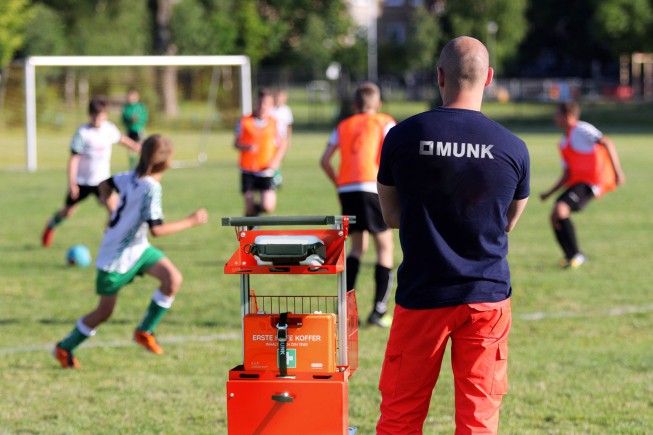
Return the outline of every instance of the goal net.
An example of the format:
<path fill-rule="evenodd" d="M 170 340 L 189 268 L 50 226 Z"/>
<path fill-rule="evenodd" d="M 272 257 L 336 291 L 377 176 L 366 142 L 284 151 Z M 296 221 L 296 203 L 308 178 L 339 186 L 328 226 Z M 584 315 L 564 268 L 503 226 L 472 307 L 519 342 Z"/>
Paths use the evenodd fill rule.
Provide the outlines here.
<path fill-rule="evenodd" d="M 1 168 L 22 167 L 34 172 L 38 167 L 59 167 L 67 161 L 69 143 L 76 128 L 88 121 L 88 103 L 94 95 L 104 95 L 109 102 L 109 119 L 126 133 L 121 120 L 122 109 L 129 89 L 137 90 L 148 111 L 148 119 L 145 129 L 146 134 L 160 133 L 170 137 L 175 145 L 175 166 L 199 165 L 216 155 L 212 151 L 218 146 L 224 149 L 225 131 L 232 131 L 238 117 L 252 111 L 251 74 L 249 61 L 246 56 L 37 56 L 27 58 L 23 66 L 5 69 L 0 79 L 0 135 L 8 139 L 0 147 L 4 157 Z M 113 160 L 118 162 L 117 170 L 127 164 L 127 152 L 115 147 Z M 121 164 L 120 155 L 124 155 L 125 165 Z"/>

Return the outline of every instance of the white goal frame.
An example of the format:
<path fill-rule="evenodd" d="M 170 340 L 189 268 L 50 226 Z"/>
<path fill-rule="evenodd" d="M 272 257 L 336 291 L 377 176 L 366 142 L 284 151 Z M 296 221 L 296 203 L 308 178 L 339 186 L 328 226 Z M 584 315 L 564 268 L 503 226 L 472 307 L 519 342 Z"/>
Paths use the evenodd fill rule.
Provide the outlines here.
<path fill-rule="evenodd" d="M 251 66 L 249 57 L 244 55 L 216 55 L 212 56 L 35 56 L 27 57 L 24 62 L 25 78 L 26 154 L 26 170 L 34 173 L 37 169 L 36 114 L 36 89 L 35 70 L 37 66 L 57 66 L 61 67 L 70 66 L 175 66 L 238 66 L 240 71 L 240 98 L 242 114 L 246 115 L 252 112 L 252 97 Z"/>

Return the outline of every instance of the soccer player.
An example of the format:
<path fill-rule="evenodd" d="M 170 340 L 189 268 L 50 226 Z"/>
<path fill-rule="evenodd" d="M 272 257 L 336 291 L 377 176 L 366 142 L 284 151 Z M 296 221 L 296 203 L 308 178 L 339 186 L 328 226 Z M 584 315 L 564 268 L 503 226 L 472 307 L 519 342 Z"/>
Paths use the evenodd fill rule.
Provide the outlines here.
<path fill-rule="evenodd" d="M 444 355 L 449 341 L 454 382 L 456 434 L 498 434 L 501 400 L 507 392 L 508 337 L 511 325 L 510 299 L 512 291 L 508 261 L 508 233 L 515 227 L 529 197 L 530 161 L 526 144 L 504 127 L 489 119 L 481 111 L 484 89 L 491 83 L 493 75 L 486 46 L 474 38 L 463 36 L 449 41 L 439 54 L 437 79 L 443 106 L 411 117 L 391 129 L 383 144 L 378 180 L 379 196 L 385 221 L 391 228 L 399 228 L 403 260 L 398 270 L 395 308 L 379 383 L 381 394 L 381 415 L 376 428 L 376 435 L 423 433 L 433 388 L 437 383 Z"/>
<path fill-rule="evenodd" d="M 99 198 L 98 183 L 110 177 L 110 169 L 112 149 L 113 144 L 120 143 L 135 152 L 140 152 L 140 144 L 126 136 L 122 135 L 116 126 L 108 120 L 108 105 L 105 97 L 97 96 L 91 99 L 88 110 L 89 122 L 78 128 L 72 139 L 70 147 L 71 151 L 67 169 L 68 191 L 63 207 L 54 213 L 47 223 L 42 234 L 42 245 L 47 248 L 52 244 L 56 227 L 66 219 L 72 216 L 76 210 L 77 204 L 91 194 Z M 117 198 L 112 196 L 107 202 L 110 211 L 114 209 Z"/>
<path fill-rule="evenodd" d="M 122 122 L 125 127 L 128 137 L 137 142 L 141 142 L 145 136 L 145 126 L 148 120 L 148 112 L 146 106 L 141 102 L 139 92 L 133 88 L 129 88 L 127 95 L 127 103 L 123 106 L 122 117 Z M 129 165 L 130 169 L 134 168 L 138 161 L 138 154 L 131 152 L 129 154 Z"/>
<path fill-rule="evenodd" d="M 276 122 L 272 114 L 274 103 L 273 93 L 266 89 L 261 89 L 258 94 L 256 107 L 253 113 L 242 117 L 236 125 L 234 146 L 240 153 L 239 165 L 241 174 L 241 189 L 244 199 L 246 216 L 257 216 L 262 212 L 270 213 L 274 211 L 277 199 L 273 177 L 280 165 L 287 148 L 287 142 L 280 137 Z M 259 194 L 258 202 L 255 194 Z"/>
<path fill-rule="evenodd" d="M 351 249 L 346 261 L 347 290 L 354 289 L 360 266 L 360 262 L 367 249 L 369 234 L 372 236 L 376 250 L 374 307 L 367 319 L 368 324 L 383 327 L 389 326 L 388 319 L 385 315 L 393 281 L 393 231 L 384 223 L 379 201 L 376 181 L 379 165 L 381 147 L 386 134 L 397 122 L 387 114 L 377 113 L 381 106 L 380 90 L 374 83 L 366 82 L 357 87 L 354 97 L 354 107 L 356 114 L 341 121 L 333 132 L 321 159 L 321 166 L 329 178 L 336 186 L 342 210 L 342 214 L 356 216 L 356 222 L 350 225 Z M 340 165 L 337 172 L 330 162 L 337 152 L 340 152 Z"/>
<path fill-rule="evenodd" d="M 586 262 L 586 257 L 580 250 L 574 227 L 570 219 L 571 213 L 583 210 L 591 200 L 597 198 L 623 184 L 625 179 L 613 141 L 589 123 L 579 120 L 581 107 L 575 102 L 568 102 L 557 105 L 555 119 L 556 125 L 565 133 L 558 147 L 562 158 L 563 170 L 561 178 L 548 190 L 539 195 L 543 201 L 564 186 L 566 190 L 556 199 L 551 215 L 551 223 L 557 240 L 564 254 L 561 265 L 566 268 L 578 268 Z"/>
<path fill-rule="evenodd" d="M 275 105 L 271 115 L 275 118 L 281 139 L 286 141 L 286 152 L 290 149 L 292 141 L 292 125 L 294 121 L 292 110 L 287 104 L 288 94 L 286 90 L 282 89 L 278 89 L 274 94 L 274 99 Z M 279 167 L 272 178 L 276 188 L 280 188 L 283 180 L 281 169 Z"/>
<path fill-rule="evenodd" d="M 154 237 L 169 235 L 206 223 L 209 218 L 205 209 L 199 209 L 184 219 L 167 223 L 163 222 L 161 177 L 170 166 L 174 145 L 166 138 L 159 135 L 152 135 L 145 140 L 138 165 L 133 171 L 118 174 L 102 182 L 99 186 L 101 201 L 106 201 L 115 190 L 121 195 L 119 205 L 113 212 L 99 250 L 96 263 L 97 269 L 96 292 L 99 296 L 99 303 L 93 311 L 79 319 L 71 333 L 55 346 L 54 355 L 64 368 L 75 368 L 80 366 L 72 352 L 85 340 L 95 335 L 97 326 L 110 319 L 117 301 L 119 291 L 137 276 L 147 274 L 157 279 L 159 283 L 143 319 L 134 331 L 133 338 L 139 345 L 156 354 L 162 354 L 163 350 L 154 337 L 153 332 L 163 316 L 171 306 L 183 280 L 182 274 L 162 252 L 150 245 L 147 236 L 148 231 Z"/>

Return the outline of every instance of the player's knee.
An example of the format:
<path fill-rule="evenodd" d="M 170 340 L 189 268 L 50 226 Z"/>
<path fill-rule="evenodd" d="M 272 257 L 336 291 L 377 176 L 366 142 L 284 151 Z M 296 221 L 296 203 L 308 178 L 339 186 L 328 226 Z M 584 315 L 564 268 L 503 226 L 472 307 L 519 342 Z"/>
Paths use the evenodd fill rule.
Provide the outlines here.
<path fill-rule="evenodd" d="M 177 293 L 181 287 L 183 282 L 183 276 L 181 272 L 177 270 L 175 270 L 170 272 L 169 281 L 170 295 L 173 295 Z"/>

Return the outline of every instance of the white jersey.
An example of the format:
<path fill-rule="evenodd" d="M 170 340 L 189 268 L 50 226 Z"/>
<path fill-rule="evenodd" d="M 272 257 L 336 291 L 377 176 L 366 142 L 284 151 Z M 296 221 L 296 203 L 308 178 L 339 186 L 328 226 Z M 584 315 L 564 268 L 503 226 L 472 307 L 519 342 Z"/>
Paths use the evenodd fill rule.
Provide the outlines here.
<path fill-rule="evenodd" d="M 98 129 L 87 124 L 80 127 L 76 132 L 71 142 L 71 151 L 80 156 L 77 177 L 77 185 L 96 186 L 110 177 L 110 169 L 112 148 L 113 144 L 118 143 L 122 135 L 117 127 L 109 121 L 104 121 Z"/>
<path fill-rule="evenodd" d="M 294 120 L 292 112 L 288 105 L 282 105 L 273 109 L 272 114 L 275 119 L 277 123 L 277 127 L 280 137 L 286 138 L 288 134 L 288 127 L 293 124 Z"/>
<path fill-rule="evenodd" d="M 150 244 L 147 237 L 150 221 L 163 221 L 162 202 L 162 189 L 160 183 L 150 176 L 139 177 L 132 171 L 115 175 L 112 179 L 114 185 L 120 196 L 120 201 L 118 206 L 112 214 L 109 226 L 106 230 L 97 256 L 96 267 L 107 272 L 125 273 L 134 266 Z"/>
<path fill-rule="evenodd" d="M 568 138 L 566 135 L 562 139 L 560 143 L 560 148 L 563 148 L 568 145 L 575 151 L 579 153 L 586 154 L 593 153 L 595 144 L 603 137 L 603 133 L 591 124 L 583 121 L 578 121 L 571 131 Z M 563 169 L 567 167 L 566 163 L 563 158 L 561 165 L 562 164 Z"/>

